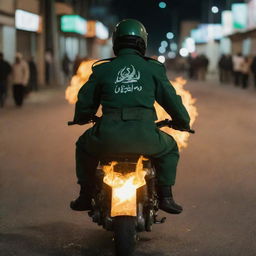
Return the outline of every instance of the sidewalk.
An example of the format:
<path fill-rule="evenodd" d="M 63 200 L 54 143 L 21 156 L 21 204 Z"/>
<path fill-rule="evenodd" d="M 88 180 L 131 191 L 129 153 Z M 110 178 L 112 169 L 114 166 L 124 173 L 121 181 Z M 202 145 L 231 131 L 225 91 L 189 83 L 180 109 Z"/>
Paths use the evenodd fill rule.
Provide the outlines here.
<path fill-rule="evenodd" d="M 33 105 L 44 104 L 57 100 L 57 101 L 61 100 L 65 100 L 65 89 L 67 89 L 63 87 L 55 88 L 49 88 L 45 87 L 36 92 L 32 92 L 27 95 L 24 100 L 24 102 L 22 108 L 26 108 Z M 7 100 L 6 100 L 4 108 L 0 108 L 0 113 L 3 112 L 10 110 L 17 109 L 14 102 L 12 93 L 10 90 L 8 93 Z"/>

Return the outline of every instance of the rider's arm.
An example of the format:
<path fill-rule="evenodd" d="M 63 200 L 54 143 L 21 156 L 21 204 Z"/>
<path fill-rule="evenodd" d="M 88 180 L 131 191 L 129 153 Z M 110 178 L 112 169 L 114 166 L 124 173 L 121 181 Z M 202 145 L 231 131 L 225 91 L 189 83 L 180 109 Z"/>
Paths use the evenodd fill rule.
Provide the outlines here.
<path fill-rule="evenodd" d="M 182 128 L 189 128 L 190 126 L 190 118 L 188 113 L 182 102 L 182 100 L 180 96 L 176 94 L 176 92 L 174 88 L 168 79 L 166 75 L 166 72 L 164 66 L 162 66 L 158 65 L 158 70 L 154 73 L 154 77 L 156 82 L 156 100 L 165 110 L 171 117 L 174 122 L 179 126 Z"/>
<path fill-rule="evenodd" d="M 81 124 L 85 123 L 91 119 L 96 113 L 100 104 L 100 88 L 96 78 L 96 74 L 93 72 L 90 77 L 88 81 L 82 86 L 78 94 L 78 100 L 76 104 L 75 110 L 74 121 L 76 123 Z"/>

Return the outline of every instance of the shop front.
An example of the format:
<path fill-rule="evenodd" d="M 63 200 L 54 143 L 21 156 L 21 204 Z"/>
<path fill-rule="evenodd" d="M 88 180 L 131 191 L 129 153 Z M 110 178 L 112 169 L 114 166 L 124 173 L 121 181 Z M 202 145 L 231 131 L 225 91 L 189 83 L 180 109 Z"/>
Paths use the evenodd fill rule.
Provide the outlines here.
<path fill-rule="evenodd" d="M 9 63 L 13 63 L 16 49 L 16 41 L 15 22 L 14 15 L 8 14 L 0 14 L 0 51 L 4 53 L 4 57 Z"/>
<path fill-rule="evenodd" d="M 17 52 L 20 52 L 24 57 L 24 58 L 28 60 L 32 57 L 36 59 L 37 59 L 39 34 L 41 33 L 41 19 L 39 15 L 33 13 L 18 9 L 15 13 L 15 26 L 17 30 L 16 33 L 16 48 Z"/>
<path fill-rule="evenodd" d="M 76 56 L 83 58 L 87 56 L 87 48 L 85 35 L 87 31 L 87 25 L 86 23 L 87 21 L 78 15 L 64 15 L 60 17 L 60 56 L 63 60 L 63 58 L 66 54 L 70 60 L 73 61 L 75 60 Z"/>

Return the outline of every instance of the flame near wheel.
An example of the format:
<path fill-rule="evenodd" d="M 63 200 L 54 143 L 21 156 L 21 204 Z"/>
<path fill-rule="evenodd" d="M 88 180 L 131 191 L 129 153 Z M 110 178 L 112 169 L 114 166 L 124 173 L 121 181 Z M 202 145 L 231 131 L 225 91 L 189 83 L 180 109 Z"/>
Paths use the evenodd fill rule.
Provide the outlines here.
<path fill-rule="evenodd" d="M 120 216 L 126 216 L 135 217 L 137 213 L 136 194 L 137 189 L 145 185 L 146 183 L 145 178 L 146 172 L 143 168 L 142 160 L 146 160 L 141 156 L 136 165 L 136 170 L 127 174 L 124 174 L 114 171 L 114 167 L 118 162 L 113 162 L 108 165 L 104 165 L 102 169 L 105 175 L 103 181 L 112 188 L 111 213 L 111 217 L 117 217 L 117 221 Z M 83 61 L 78 70 L 76 75 L 72 77 L 70 85 L 66 90 L 66 98 L 70 104 L 75 104 L 77 100 L 77 94 L 81 87 L 87 82 L 92 71 L 92 64 L 97 60 Z M 191 119 L 190 126 L 194 123 L 197 116 L 197 110 L 195 106 L 195 100 L 188 91 L 183 88 L 186 82 L 183 78 L 176 78 L 176 80 L 172 82 L 172 84 L 176 90 L 177 94 L 181 96 L 183 103 L 188 111 Z M 180 149 L 186 147 L 188 142 L 189 134 L 168 128 L 161 128 L 167 133 L 174 137 Z M 132 79 L 128 76 L 130 75 L 138 77 L 140 74 L 136 72 L 133 66 L 122 68 L 118 75 L 117 82 Z M 157 113 L 158 119 L 162 120 L 171 118 L 166 112 L 159 104 L 155 102 L 155 108 Z M 127 222 L 120 221 L 120 225 Z"/>

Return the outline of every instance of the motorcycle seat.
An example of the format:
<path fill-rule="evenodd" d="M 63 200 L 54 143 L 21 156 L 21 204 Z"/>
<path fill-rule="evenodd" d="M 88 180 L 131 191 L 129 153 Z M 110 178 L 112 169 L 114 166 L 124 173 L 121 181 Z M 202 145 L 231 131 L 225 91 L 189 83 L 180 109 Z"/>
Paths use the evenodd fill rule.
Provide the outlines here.
<path fill-rule="evenodd" d="M 100 162 L 103 164 L 107 164 L 114 161 L 120 163 L 137 163 L 139 158 L 142 155 L 134 154 L 117 154 L 113 155 L 108 155 L 101 157 Z"/>

